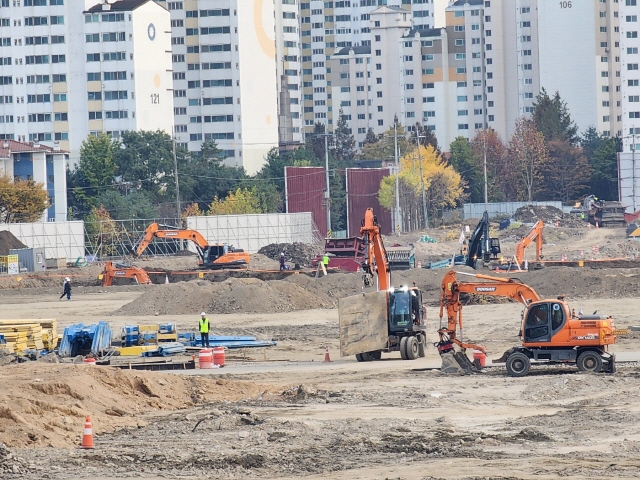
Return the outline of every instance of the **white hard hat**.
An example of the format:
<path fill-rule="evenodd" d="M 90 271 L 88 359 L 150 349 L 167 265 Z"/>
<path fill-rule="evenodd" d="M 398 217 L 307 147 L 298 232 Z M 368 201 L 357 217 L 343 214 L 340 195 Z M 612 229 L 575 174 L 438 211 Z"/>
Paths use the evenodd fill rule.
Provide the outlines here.
<path fill-rule="evenodd" d="M 69 282 L 71 280 L 69 279 L 71 278 L 67 277 L 66 276 L 65 281 Z"/>
<path fill-rule="evenodd" d="M 201 316 L 206 316 L 206 312 L 201 312 Z"/>

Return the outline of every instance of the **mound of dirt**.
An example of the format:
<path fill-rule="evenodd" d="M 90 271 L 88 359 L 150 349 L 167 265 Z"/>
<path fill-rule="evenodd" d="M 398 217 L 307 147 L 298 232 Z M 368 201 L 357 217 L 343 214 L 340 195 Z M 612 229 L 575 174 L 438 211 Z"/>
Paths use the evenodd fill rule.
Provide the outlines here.
<path fill-rule="evenodd" d="M 218 380 L 211 378 L 191 376 L 182 376 L 152 372 L 121 370 L 110 367 L 87 367 L 83 365 L 48 365 L 33 362 L 3 368 L 0 372 L 0 383 L 4 386 L 0 391 L 0 442 L 10 447 L 41 446 L 68 447 L 79 444 L 86 415 L 91 415 L 94 435 L 112 431 L 127 426 L 145 426 L 144 414 L 157 410 L 183 409 L 205 401 L 222 400 L 234 400 L 257 397 L 265 392 L 281 391 L 281 387 L 266 387 L 250 382 Z M 4 462 L 5 454 L 0 449 L 0 475 Z"/>
<path fill-rule="evenodd" d="M 114 315 L 147 315 L 151 313 L 170 315 L 197 314 L 202 311 L 220 314 L 241 312 L 246 313 L 284 312 L 298 310 L 334 307 L 331 303 L 298 285 L 282 280 L 263 281 L 255 278 L 229 278 L 219 282 L 212 282 L 205 280 L 196 280 L 166 285 L 160 285 L 155 288 L 147 290 L 142 296 L 119 309 Z"/>
<path fill-rule="evenodd" d="M 295 242 L 297 243 L 288 243 L 270 244 L 263 247 L 257 252 L 271 259 L 278 261 L 282 252 L 285 252 L 286 261 L 295 264 L 299 264 L 304 267 L 310 266 L 312 261 L 315 257 L 323 252 L 323 247 L 318 245 L 309 244 Z"/>
<path fill-rule="evenodd" d="M 9 255 L 9 251 L 12 249 L 17 249 L 28 248 L 9 231 L 0 231 L 0 255 Z"/>
<path fill-rule="evenodd" d="M 514 217 L 517 220 L 524 223 L 535 223 L 539 218 L 546 224 L 554 226 L 558 224 L 562 227 L 575 227 L 586 226 L 585 222 L 576 216 L 570 214 L 566 214 L 561 210 L 553 206 L 539 205 L 527 205 L 516 210 Z"/>

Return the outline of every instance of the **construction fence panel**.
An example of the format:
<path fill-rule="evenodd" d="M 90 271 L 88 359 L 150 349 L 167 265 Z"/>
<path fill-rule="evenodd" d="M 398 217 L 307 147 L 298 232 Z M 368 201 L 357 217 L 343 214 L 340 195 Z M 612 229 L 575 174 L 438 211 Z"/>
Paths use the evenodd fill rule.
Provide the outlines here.
<path fill-rule="evenodd" d="M 369 207 L 373 208 L 383 234 L 389 234 L 394 232 L 394 228 L 391 212 L 380 205 L 378 195 L 382 179 L 391 173 L 389 168 L 346 168 L 346 186 L 347 220 L 348 236 L 352 237 L 360 235 L 360 229 L 362 220 L 366 211 Z"/>
<path fill-rule="evenodd" d="M 539 206 L 552 206 L 568 213 L 571 207 L 563 207 L 562 202 L 558 201 L 533 201 L 531 202 L 511 202 L 489 203 L 487 207 L 489 218 L 493 218 L 501 216 L 506 216 L 513 215 L 517 209 L 528 205 Z M 468 219 L 481 218 L 485 210 L 485 203 L 468 203 L 463 205 L 463 218 Z"/>
<path fill-rule="evenodd" d="M 313 221 L 311 212 L 304 212 L 300 213 L 262 214 L 232 215 L 204 216 L 187 217 L 187 228 L 197 230 L 212 244 L 220 243 L 240 248 L 250 253 L 255 253 L 262 247 L 274 243 L 318 243 L 320 235 Z M 188 245 L 189 250 L 194 250 L 193 245 Z"/>
<path fill-rule="evenodd" d="M 68 261 L 74 261 L 79 257 L 85 257 L 85 246 L 84 221 L 68 221 L 66 222 L 13 223 L 5 224 L 0 224 L 0 230 L 6 230 L 11 233 L 29 248 L 44 248 L 45 252 L 46 258 L 64 258 Z"/>
<path fill-rule="evenodd" d="M 285 166 L 285 191 L 286 211 L 290 213 L 311 212 L 313 221 L 322 233 L 323 238 L 328 232 L 326 214 L 325 188 L 326 184 L 325 171 L 324 167 L 309 167 Z"/>

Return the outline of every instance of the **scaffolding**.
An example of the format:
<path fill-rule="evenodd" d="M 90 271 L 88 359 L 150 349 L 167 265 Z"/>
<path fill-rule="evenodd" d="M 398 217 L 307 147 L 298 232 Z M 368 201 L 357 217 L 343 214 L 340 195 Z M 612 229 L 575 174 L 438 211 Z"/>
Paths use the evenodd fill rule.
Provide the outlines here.
<path fill-rule="evenodd" d="M 313 221 L 310 213 L 297 213 L 293 214 L 264 214 L 242 215 L 200 216 L 184 218 L 181 227 L 199 231 L 211 244 L 225 244 L 240 248 L 250 253 L 255 253 L 262 247 L 271 243 L 322 243 L 323 239 Z M 179 225 L 177 219 L 170 218 L 153 219 L 109 220 L 85 225 L 85 244 L 86 254 L 89 260 L 124 258 L 131 255 L 133 248 L 143 235 L 148 225 L 154 222 L 174 228 Z M 176 255 L 182 250 L 196 251 L 195 246 L 188 242 L 166 238 L 156 239 L 145 249 L 144 256 L 163 256 Z"/>

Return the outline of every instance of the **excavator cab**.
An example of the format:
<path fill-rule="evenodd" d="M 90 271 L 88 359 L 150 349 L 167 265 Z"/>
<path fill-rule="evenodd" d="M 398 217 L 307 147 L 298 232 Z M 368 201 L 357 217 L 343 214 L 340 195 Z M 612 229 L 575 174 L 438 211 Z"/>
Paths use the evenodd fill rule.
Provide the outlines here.
<path fill-rule="evenodd" d="M 400 287 L 389 293 L 389 310 L 388 314 L 389 324 L 389 333 L 393 334 L 401 332 L 410 332 L 414 330 L 414 327 L 424 327 L 426 323 L 426 317 L 422 303 L 422 294 L 420 290 L 416 288 Z"/>

